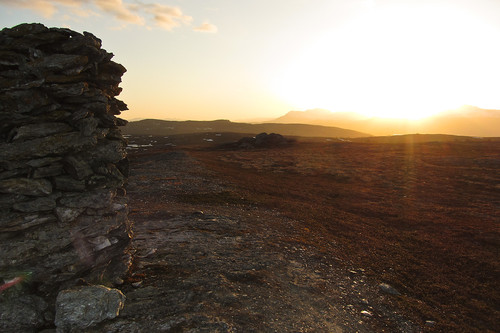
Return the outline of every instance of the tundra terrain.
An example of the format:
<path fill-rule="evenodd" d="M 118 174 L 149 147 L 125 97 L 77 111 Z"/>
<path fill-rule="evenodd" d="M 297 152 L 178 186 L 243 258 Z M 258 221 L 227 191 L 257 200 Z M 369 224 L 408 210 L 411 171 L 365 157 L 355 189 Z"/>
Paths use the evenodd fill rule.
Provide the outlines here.
<path fill-rule="evenodd" d="M 219 133 L 175 138 L 143 136 L 130 137 L 131 175 L 128 188 L 134 230 L 135 263 L 123 288 L 128 299 L 119 321 L 113 323 L 115 329 L 135 326 L 168 331 L 219 332 L 279 331 L 442 332 L 496 332 L 500 326 L 499 262 L 500 144 L 496 139 L 468 140 L 461 138 L 438 141 L 415 140 L 354 142 L 331 139 L 297 140 L 274 147 L 240 149 L 235 145 L 218 145 L 225 135 Z"/>

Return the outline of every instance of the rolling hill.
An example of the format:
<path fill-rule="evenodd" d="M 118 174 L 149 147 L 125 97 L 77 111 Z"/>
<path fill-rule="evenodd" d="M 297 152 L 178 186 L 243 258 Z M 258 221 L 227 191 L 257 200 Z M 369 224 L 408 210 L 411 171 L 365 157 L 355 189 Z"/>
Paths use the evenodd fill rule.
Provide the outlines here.
<path fill-rule="evenodd" d="M 371 136 L 369 134 L 347 129 L 337 127 L 306 124 L 293 124 L 271 123 L 253 124 L 232 122 L 228 120 L 200 121 L 172 121 L 152 119 L 129 122 L 122 130 L 123 134 L 138 135 L 147 135 L 164 136 L 182 134 L 214 132 L 256 134 L 264 132 L 271 133 L 273 132 L 288 136 L 317 137 L 327 137 L 354 138 Z"/>

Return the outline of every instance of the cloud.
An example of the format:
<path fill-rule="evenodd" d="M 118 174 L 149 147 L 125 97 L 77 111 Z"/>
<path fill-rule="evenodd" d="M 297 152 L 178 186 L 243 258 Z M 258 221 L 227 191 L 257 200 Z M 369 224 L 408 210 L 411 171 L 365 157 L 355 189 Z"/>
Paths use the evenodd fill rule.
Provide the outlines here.
<path fill-rule="evenodd" d="M 174 28 L 179 26 L 182 24 L 189 25 L 192 20 L 191 16 L 184 15 L 180 8 L 161 4 L 155 4 L 140 4 L 133 6 L 138 10 L 142 10 L 147 13 L 153 16 L 153 20 L 155 25 L 170 31 Z"/>
<path fill-rule="evenodd" d="M 94 4 L 100 9 L 105 12 L 110 14 L 119 20 L 129 23 L 135 24 L 144 25 L 146 19 L 136 14 L 131 11 L 130 7 L 124 4 L 122 0 L 93 0 Z"/>
<path fill-rule="evenodd" d="M 51 17 L 57 10 L 56 6 L 50 1 L 46 0 L 0 0 L 0 4 L 13 7 L 17 7 L 31 9 L 41 14 L 45 17 Z"/>
<path fill-rule="evenodd" d="M 44 16 L 49 18 L 62 10 L 69 9 L 71 14 L 81 17 L 87 17 L 93 15 L 99 15 L 103 13 L 111 16 L 125 25 L 129 24 L 144 25 L 149 29 L 151 25 L 170 31 L 175 28 L 184 25 L 190 25 L 193 19 L 191 16 L 184 14 L 180 8 L 157 3 L 144 3 L 138 0 L 96 0 L 0 0 L 0 5 L 29 9 L 37 12 Z M 213 24 L 205 23 L 200 26 L 192 29 L 196 31 L 211 32 L 216 32 L 217 28 Z"/>
<path fill-rule="evenodd" d="M 206 22 L 197 27 L 193 28 L 193 30 L 199 32 L 212 33 L 216 33 L 218 30 L 218 28 L 213 24 Z"/>

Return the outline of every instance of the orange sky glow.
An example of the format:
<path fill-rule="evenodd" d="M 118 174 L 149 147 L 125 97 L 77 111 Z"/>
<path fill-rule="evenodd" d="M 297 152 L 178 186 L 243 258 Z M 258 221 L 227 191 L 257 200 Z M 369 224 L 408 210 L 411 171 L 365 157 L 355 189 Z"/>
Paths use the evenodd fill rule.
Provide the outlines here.
<path fill-rule="evenodd" d="M 126 119 L 157 118 L 161 119 L 196 120 L 226 119 L 240 120 L 277 118 L 291 110 L 326 109 L 331 111 L 356 112 L 369 117 L 420 119 L 466 104 L 492 109 L 500 109 L 500 1 L 434 0 L 282 0 L 270 1 L 258 0 L 249 2 L 222 0 L 155 0 L 138 2 L 134 0 L 36 0 L 0 0 L 0 19 L 7 28 L 23 22 L 40 22 L 48 26 L 65 26 L 78 31 L 90 31 L 103 40 L 103 47 L 116 55 L 115 60 L 129 69 L 123 79 L 121 97 L 131 109 L 121 115 Z"/>

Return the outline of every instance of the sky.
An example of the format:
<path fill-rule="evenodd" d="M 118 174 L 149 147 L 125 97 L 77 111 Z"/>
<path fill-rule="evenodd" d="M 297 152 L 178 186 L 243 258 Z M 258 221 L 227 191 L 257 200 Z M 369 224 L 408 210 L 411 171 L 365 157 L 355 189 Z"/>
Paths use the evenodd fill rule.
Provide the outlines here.
<path fill-rule="evenodd" d="M 466 104 L 491 109 L 500 109 L 500 0 L 166 0 L 0 0 L 0 21 L 3 27 L 11 27 L 21 23 L 39 22 L 49 27 L 67 27 L 79 32 L 88 31 L 102 39 L 104 49 L 115 54 L 114 60 L 127 68 L 121 86 L 124 90 L 119 97 L 130 107 L 121 117 L 129 120 L 149 118 L 185 120 L 211 120 L 215 119 L 248 120 L 277 118 L 292 110 L 323 108 L 331 111 L 356 112 L 369 116 L 416 119 Z"/>

